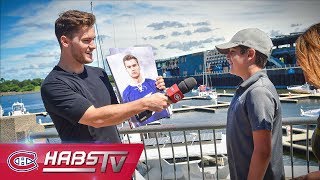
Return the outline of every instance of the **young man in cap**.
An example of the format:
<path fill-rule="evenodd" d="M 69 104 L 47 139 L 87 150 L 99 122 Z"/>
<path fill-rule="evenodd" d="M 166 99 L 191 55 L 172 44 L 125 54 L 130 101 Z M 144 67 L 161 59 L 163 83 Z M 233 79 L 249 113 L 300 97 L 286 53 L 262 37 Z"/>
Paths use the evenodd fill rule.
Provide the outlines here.
<path fill-rule="evenodd" d="M 230 73 L 238 76 L 242 78 L 243 82 L 239 85 L 231 102 L 228 112 L 226 133 L 227 135 L 227 149 L 230 172 L 231 179 L 284 179 L 284 170 L 282 156 L 282 135 L 281 106 L 278 94 L 273 84 L 269 79 L 265 71 L 263 70 L 271 53 L 273 45 L 271 39 L 261 30 L 254 28 L 249 28 L 237 32 L 228 43 L 215 46 L 219 52 L 227 55 L 227 59 L 230 65 Z"/>

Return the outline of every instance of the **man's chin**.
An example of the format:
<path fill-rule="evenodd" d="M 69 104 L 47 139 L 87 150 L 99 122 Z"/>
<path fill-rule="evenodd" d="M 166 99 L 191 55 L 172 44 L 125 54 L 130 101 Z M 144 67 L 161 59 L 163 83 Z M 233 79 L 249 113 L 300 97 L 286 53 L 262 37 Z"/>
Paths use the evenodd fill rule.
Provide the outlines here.
<path fill-rule="evenodd" d="M 87 64 L 89 64 L 93 62 L 93 59 L 86 59 L 84 63 Z"/>

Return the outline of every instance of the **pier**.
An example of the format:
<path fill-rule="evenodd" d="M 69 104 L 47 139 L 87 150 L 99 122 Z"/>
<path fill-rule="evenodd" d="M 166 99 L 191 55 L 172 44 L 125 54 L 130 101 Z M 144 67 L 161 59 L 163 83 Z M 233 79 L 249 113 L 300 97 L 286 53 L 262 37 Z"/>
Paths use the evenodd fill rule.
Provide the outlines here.
<path fill-rule="evenodd" d="M 37 116 L 47 116 L 49 114 L 46 112 L 39 112 L 35 113 L 31 113 L 29 114 L 33 114 Z"/>
<path fill-rule="evenodd" d="M 304 98 L 319 98 L 320 100 L 320 94 L 304 94 L 288 93 L 282 93 L 284 94 L 279 94 L 280 98 L 280 102 L 291 103 L 298 103 L 299 99 Z M 218 93 L 218 98 L 219 96 L 226 97 L 232 97 L 235 95 L 231 93 Z M 193 97 L 188 97 L 188 99 L 196 99 Z M 198 98 L 196 95 L 197 99 L 199 99 L 201 98 Z"/>

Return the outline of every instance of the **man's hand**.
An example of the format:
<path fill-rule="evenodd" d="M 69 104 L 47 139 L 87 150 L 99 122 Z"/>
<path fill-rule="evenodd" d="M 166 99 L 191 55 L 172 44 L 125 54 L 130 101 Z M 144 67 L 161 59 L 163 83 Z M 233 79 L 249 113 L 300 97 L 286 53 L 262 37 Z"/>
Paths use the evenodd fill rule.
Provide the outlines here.
<path fill-rule="evenodd" d="M 156 79 L 156 85 L 157 89 L 161 90 L 165 90 L 166 89 L 164 80 L 162 76 L 158 76 Z"/>
<path fill-rule="evenodd" d="M 168 97 L 161 93 L 156 93 L 142 99 L 144 99 L 144 102 L 148 110 L 153 111 L 159 112 L 168 107 L 169 106 Z"/>

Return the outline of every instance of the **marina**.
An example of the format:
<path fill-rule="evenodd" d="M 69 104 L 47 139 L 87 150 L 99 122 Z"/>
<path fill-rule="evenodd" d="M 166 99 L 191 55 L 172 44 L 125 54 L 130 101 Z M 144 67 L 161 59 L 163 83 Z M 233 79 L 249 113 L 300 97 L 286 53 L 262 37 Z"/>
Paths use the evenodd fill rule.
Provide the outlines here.
<path fill-rule="evenodd" d="M 226 136 L 225 131 L 228 108 L 235 89 L 240 83 L 242 79 L 228 73 L 230 69 L 225 56 L 215 49 L 164 59 L 157 59 L 156 64 L 158 74 L 163 76 L 168 87 L 188 77 L 193 77 L 198 81 L 197 88 L 186 94 L 182 100 L 172 106 L 172 114 L 170 118 L 161 119 L 157 122 L 142 127 L 131 129 L 126 125 L 122 124 L 118 126 L 121 138 L 123 143 L 144 143 L 144 151 L 140 158 L 140 173 L 136 173 L 136 179 L 170 179 L 229 179 L 228 162 L 228 155 L 226 149 Z M 318 90 L 305 83 L 301 68 L 296 66 L 296 58 L 294 52 L 294 42 L 301 33 L 292 33 L 292 34 L 273 38 L 274 49 L 265 69 L 270 79 L 278 89 L 283 112 L 283 134 L 282 143 L 285 154 L 283 158 L 287 178 L 299 176 L 319 169 L 311 150 L 310 141 L 318 113 L 320 94 Z M 28 117 L 28 122 L 32 121 L 39 128 L 33 129 L 23 124 L 25 130 L 15 129 L 11 136 L 6 134 L 7 141 L 11 138 L 19 142 L 32 143 L 62 143 L 48 114 L 44 109 L 39 93 L 12 96 L 0 96 L 4 113 L 12 106 L 10 116 L 2 117 L 2 129 L 11 120 L 22 123 L 21 119 Z M 17 98 L 23 101 L 26 105 L 17 102 Z M 17 106 L 21 108 L 12 108 Z"/>
<path fill-rule="evenodd" d="M 140 160 L 149 168 L 147 173 L 142 176 L 146 179 L 155 179 L 150 177 L 158 177 L 164 179 L 173 179 L 177 178 L 188 179 L 202 179 L 203 176 L 206 179 L 228 179 L 228 172 L 227 157 L 225 145 L 225 134 L 226 112 L 233 93 L 222 91 L 218 94 L 218 104 L 213 104 L 210 100 L 188 93 L 184 99 L 173 106 L 173 114 L 171 118 L 161 120 L 159 125 L 155 125 L 132 129 L 125 127 L 119 127 L 120 132 L 123 136 L 123 143 L 145 143 L 145 149 Z M 304 119 L 300 115 L 300 108 L 306 106 L 311 107 L 318 106 L 319 100 L 318 95 L 307 95 L 288 93 L 281 93 L 281 97 L 297 101 L 294 103 L 282 102 L 283 109 L 283 130 L 284 134 L 283 139 L 283 146 L 288 155 L 284 155 L 285 162 L 286 176 L 290 178 L 292 171 L 295 176 L 318 169 L 317 164 L 312 156 L 311 147 L 305 143 L 306 139 L 310 139 L 314 126 L 312 126 L 316 121 L 316 117 L 309 117 L 312 119 Z M 31 105 L 22 97 L 32 96 L 32 102 L 42 103 L 40 95 L 36 93 L 17 97 L 23 100 L 27 109 L 30 111 L 30 115 L 34 116 L 41 125 L 47 127 L 43 132 L 30 132 L 28 139 L 34 140 L 34 142 L 59 143 L 59 139 L 51 121 L 46 119 L 50 116 L 41 116 L 46 114 L 42 108 L 35 111 L 31 107 L 39 107 L 35 104 Z M 297 155 L 305 157 L 302 159 L 298 158 Z M 7 111 L 9 108 L 6 106 L 3 108 Z M 310 124 L 305 129 L 305 123 Z M 293 163 L 293 172 L 291 166 L 291 160 Z"/>
<path fill-rule="evenodd" d="M 71 3 L 63 1 L 22 1 L 18 3 L 3 1 L 1 14 L 3 22 L 2 43 L 0 109 L 0 143 L 7 144 L 4 149 L 12 152 L 3 159 L 3 179 L 31 179 L 39 177 L 70 177 L 76 179 L 122 179 L 109 176 L 126 174 L 131 180 L 197 180 L 230 179 L 228 159 L 240 158 L 230 162 L 230 170 L 247 170 L 250 164 L 249 175 L 259 175 L 264 172 L 267 180 L 270 170 L 280 174 L 282 158 L 286 180 L 320 170 L 320 163 L 312 152 L 311 143 L 315 128 L 320 119 L 320 90 L 305 81 L 319 85 L 305 73 L 307 69 L 302 62 L 309 54 L 300 49 L 300 41 L 308 32 L 310 25 L 319 23 L 318 12 L 320 1 L 281 1 L 245 2 L 184 1 L 108 1 Z M 117 104 L 112 88 L 116 95 L 119 103 L 128 102 L 125 94 L 120 87 L 130 78 L 125 71 L 139 67 L 143 78 L 134 78 L 143 81 L 150 77 L 163 76 L 167 88 L 191 77 L 196 80 L 196 86 L 186 85 L 191 92 L 174 97 L 180 101 L 170 105 L 166 117 L 139 127 L 122 120 L 117 115 L 123 111 L 126 116 L 131 106 L 114 105 L 116 115 L 110 114 L 107 104 Z M 278 93 L 281 100 L 269 101 L 253 91 L 246 98 L 232 99 L 242 83 L 240 76 L 245 79 L 255 71 L 261 67 L 276 89 L 276 93 L 269 82 L 272 96 Z M 230 37 L 237 31 L 246 28 L 256 28 L 266 34 L 265 41 L 254 41 L 263 38 L 252 33 L 248 34 L 249 41 Z M 121 150 L 119 144 L 109 146 L 102 143 L 113 141 L 119 142 L 118 135 L 122 144 L 139 144 L 139 152 L 131 154 L 127 149 Z M 94 151 L 94 145 L 75 144 L 70 147 L 70 143 L 94 141 L 102 148 Z M 137 80 L 136 95 L 150 88 Z M 98 127 L 119 121 L 117 126 L 98 129 L 87 128 L 86 124 Z M 135 57 L 135 67 L 121 58 L 130 54 Z M 234 49 L 226 48 L 224 52 L 219 46 L 227 43 L 235 45 L 244 45 Z M 147 110 L 136 115 L 148 114 L 140 120 L 143 122 L 155 113 Z M 110 56 L 120 57 L 115 68 L 111 65 Z M 31 152 L 28 148 L 41 147 L 40 143 L 48 147 L 47 153 L 37 148 Z M 270 134 L 259 130 L 268 128 L 272 131 L 271 152 L 269 142 Z M 145 55 L 133 49 L 148 48 L 151 52 Z M 269 160 L 273 162 L 265 170 L 259 166 L 268 164 L 258 160 Z M 246 173 L 236 174 L 237 179 L 245 179 Z M 66 146 L 61 150 L 59 132 Z M 268 59 L 266 66 L 260 62 L 264 60 L 262 54 L 266 55 Z M 143 153 L 133 161 L 131 157 L 140 153 L 143 147 Z M 256 116 L 265 118 L 259 122 L 257 127 Z M 57 73 L 49 73 L 56 64 Z M 117 149 L 109 152 L 107 148 L 112 146 Z M 259 155 L 250 157 L 251 150 Z M 84 63 L 95 68 L 83 68 Z M 318 66 L 309 67 L 317 69 L 312 75 L 318 73 Z M 165 110 L 163 105 L 153 108 Z M 132 168 L 121 168 L 128 163 Z M 309 56 L 307 62 L 317 58 Z M 168 91 L 164 91 L 165 96 L 170 97 Z M 43 99 L 49 112 L 44 109 Z M 307 50 L 313 54 L 306 42 Z M 12 150 L 15 145 L 22 147 Z M 248 64 L 249 55 L 253 57 Z M 89 105 L 84 117 L 83 112 Z M 151 71 L 147 65 L 152 65 Z M 139 160 L 134 171 L 134 165 Z"/>

